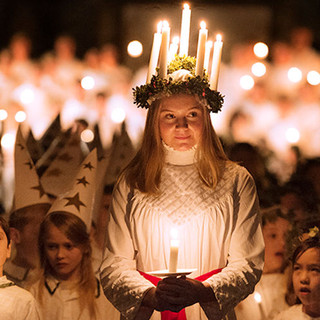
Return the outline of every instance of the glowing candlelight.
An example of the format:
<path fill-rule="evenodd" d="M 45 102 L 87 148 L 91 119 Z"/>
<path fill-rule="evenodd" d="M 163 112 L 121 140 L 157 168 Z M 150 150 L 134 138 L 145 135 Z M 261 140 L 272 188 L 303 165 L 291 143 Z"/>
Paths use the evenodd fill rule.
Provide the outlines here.
<path fill-rule="evenodd" d="M 170 253 L 169 268 L 169 272 L 176 272 L 177 270 L 178 257 L 179 245 L 178 232 L 177 230 L 173 228 L 170 233 L 171 237 L 170 244 Z"/>
<path fill-rule="evenodd" d="M 169 61 L 174 60 L 176 53 L 177 55 L 179 41 L 179 37 L 177 36 L 175 37 L 174 37 L 170 45 L 169 52 Z"/>
<path fill-rule="evenodd" d="M 191 11 L 188 4 L 184 4 L 184 8 L 182 14 L 181 32 L 180 37 L 180 47 L 179 56 L 183 56 L 183 55 L 187 56 L 188 54 L 189 41 L 190 25 Z"/>
<path fill-rule="evenodd" d="M 151 77 L 155 74 L 157 65 L 158 64 L 159 54 L 162 36 L 161 31 L 162 26 L 162 22 L 160 21 L 157 26 L 157 31 L 154 35 L 153 42 L 150 59 L 149 64 L 149 66 L 147 76 L 147 83 L 149 83 L 151 79 Z"/>
<path fill-rule="evenodd" d="M 259 307 L 259 309 L 261 316 L 261 320 L 262 320 L 266 319 L 265 314 L 264 312 L 261 304 L 262 300 L 261 294 L 257 292 L 254 293 L 254 298 L 257 303 Z"/>
<path fill-rule="evenodd" d="M 205 47 L 205 53 L 204 64 L 204 68 L 208 74 L 209 68 L 209 62 L 210 58 L 211 50 L 213 46 L 213 42 L 211 41 L 207 41 Z"/>
<path fill-rule="evenodd" d="M 202 77 L 203 75 L 204 62 L 205 54 L 205 47 L 207 39 L 208 31 L 208 30 L 206 27 L 206 23 L 203 21 L 201 21 L 200 26 L 198 42 L 197 54 L 196 67 L 195 75 L 198 76 L 198 75 Z"/>
<path fill-rule="evenodd" d="M 211 72 L 210 83 L 210 88 L 213 90 L 217 90 L 218 79 L 219 75 L 221 59 L 222 49 L 223 46 L 222 37 L 219 33 L 216 37 L 216 41 L 214 43 L 214 50 L 213 55 Z"/>
<path fill-rule="evenodd" d="M 163 21 L 162 30 L 162 35 L 160 51 L 159 64 L 159 76 L 162 78 L 166 78 L 167 74 L 168 51 L 168 50 L 170 35 L 170 29 L 169 25 L 167 21 Z"/>

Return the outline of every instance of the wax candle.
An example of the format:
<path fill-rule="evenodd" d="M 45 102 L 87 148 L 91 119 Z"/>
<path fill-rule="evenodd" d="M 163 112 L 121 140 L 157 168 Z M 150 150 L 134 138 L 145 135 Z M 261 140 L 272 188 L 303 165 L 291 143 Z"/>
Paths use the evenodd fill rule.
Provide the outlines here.
<path fill-rule="evenodd" d="M 261 318 L 260 316 L 260 318 L 261 320 L 265 320 L 266 318 L 263 308 L 261 304 L 262 302 L 262 298 L 260 293 L 259 292 L 255 292 L 254 294 L 254 298 L 258 305 Z"/>
<path fill-rule="evenodd" d="M 169 268 L 169 272 L 176 272 L 177 270 L 178 259 L 179 245 L 179 241 L 177 231 L 176 229 L 171 229 L 170 235 L 171 233 L 170 248 L 170 253 Z"/>
<path fill-rule="evenodd" d="M 213 42 L 211 41 L 207 41 L 206 43 L 205 50 L 204 67 L 205 71 L 206 69 L 207 74 L 209 74 L 209 62 L 211 53 L 212 45 L 213 47 Z"/>
<path fill-rule="evenodd" d="M 181 32 L 180 37 L 180 45 L 179 56 L 183 56 L 183 55 L 187 56 L 188 54 L 189 41 L 190 27 L 191 11 L 188 4 L 184 4 L 184 8 L 182 14 Z"/>
<path fill-rule="evenodd" d="M 160 47 L 161 43 L 162 33 L 161 35 L 162 22 L 160 21 L 157 26 L 157 31 L 154 35 L 152 48 L 150 58 L 148 71 L 147 76 L 147 83 L 149 83 L 151 79 L 151 78 L 155 73 L 158 62 L 159 56 Z"/>
<path fill-rule="evenodd" d="M 169 62 L 173 60 L 174 59 L 176 54 L 177 54 L 179 41 L 179 37 L 175 36 L 177 37 L 174 37 L 170 45 L 169 50 Z"/>
<path fill-rule="evenodd" d="M 219 75 L 221 59 L 222 49 L 223 45 L 222 38 L 220 34 L 219 33 L 216 37 L 216 41 L 214 43 L 214 50 L 213 55 L 211 72 L 210 81 L 210 88 L 213 90 L 217 90 L 218 79 Z"/>
<path fill-rule="evenodd" d="M 205 53 L 205 47 L 207 39 L 208 31 L 206 28 L 206 24 L 203 20 L 200 24 L 201 27 L 199 31 L 198 44 L 197 52 L 196 67 L 195 76 L 200 75 L 201 77 L 203 76 L 203 72 Z"/>
<path fill-rule="evenodd" d="M 167 21 L 163 21 L 162 28 L 162 35 L 160 51 L 159 64 L 159 76 L 162 78 L 166 78 L 167 74 L 168 53 L 168 49 L 170 36 L 170 29 L 169 25 Z"/>

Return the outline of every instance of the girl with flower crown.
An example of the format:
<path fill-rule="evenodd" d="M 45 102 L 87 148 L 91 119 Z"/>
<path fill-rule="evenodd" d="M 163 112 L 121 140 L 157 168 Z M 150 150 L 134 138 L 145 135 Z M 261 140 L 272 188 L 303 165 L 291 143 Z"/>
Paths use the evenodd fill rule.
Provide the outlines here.
<path fill-rule="evenodd" d="M 221 106 L 222 99 L 219 93 L 210 89 L 206 80 L 196 76 L 189 70 L 176 70 L 165 79 L 154 76 L 149 84 L 136 89 L 135 96 L 137 105 L 149 107 L 142 143 L 136 155 L 124 171 L 114 189 L 110 220 L 108 225 L 105 257 L 101 267 L 101 281 L 105 294 L 121 313 L 124 319 L 191 319 L 196 320 L 209 319 L 235 319 L 233 308 L 253 290 L 262 273 L 264 248 L 256 189 L 253 179 L 245 169 L 228 160 L 211 123 L 210 111 L 217 112 Z M 147 273 L 169 268 L 170 232 L 171 227 L 177 230 L 179 238 L 178 269 L 194 269 L 188 276 L 169 276 L 161 280 Z"/>
<path fill-rule="evenodd" d="M 320 244 L 319 229 L 315 226 L 309 233 L 306 238 L 295 250 L 292 256 L 292 282 L 293 288 L 296 298 L 296 303 L 288 309 L 284 311 L 274 318 L 276 320 L 280 320 L 293 319 L 298 320 L 302 319 L 309 320 L 320 320 Z"/>

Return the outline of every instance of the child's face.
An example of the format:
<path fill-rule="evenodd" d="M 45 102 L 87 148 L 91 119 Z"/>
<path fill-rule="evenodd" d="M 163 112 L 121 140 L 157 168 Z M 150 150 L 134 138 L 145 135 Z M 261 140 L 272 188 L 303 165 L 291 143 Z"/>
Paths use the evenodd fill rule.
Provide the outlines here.
<path fill-rule="evenodd" d="M 285 242 L 286 234 L 289 225 L 288 221 L 282 218 L 278 218 L 275 222 L 268 222 L 263 228 L 263 233 L 265 244 L 265 260 L 264 273 L 273 273 L 280 272 L 284 264 L 285 260 Z"/>
<path fill-rule="evenodd" d="M 7 237 L 1 226 L 0 229 L 0 276 L 4 275 L 3 274 L 3 266 L 6 260 L 6 259 L 10 257 L 10 246 L 8 246 L 8 242 Z"/>
<path fill-rule="evenodd" d="M 67 238 L 65 234 L 60 231 L 57 227 L 51 225 L 48 230 L 47 237 L 45 243 L 45 250 L 46 256 L 51 267 L 55 271 L 55 276 L 62 280 L 73 280 L 78 278 L 80 270 L 80 267 L 83 255 L 82 249 Z"/>
<path fill-rule="evenodd" d="M 293 275 L 292 279 L 295 293 L 302 303 L 304 307 L 306 313 L 311 316 L 320 315 L 320 248 L 310 248 L 305 251 L 295 262 L 293 268 Z"/>

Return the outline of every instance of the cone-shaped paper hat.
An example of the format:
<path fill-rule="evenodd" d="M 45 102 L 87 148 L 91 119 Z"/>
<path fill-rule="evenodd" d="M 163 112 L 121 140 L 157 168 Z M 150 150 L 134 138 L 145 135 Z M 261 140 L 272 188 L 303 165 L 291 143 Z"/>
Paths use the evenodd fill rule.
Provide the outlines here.
<path fill-rule="evenodd" d="M 89 232 L 91 227 L 92 215 L 93 204 L 95 195 L 96 185 L 97 156 L 97 152 L 95 148 L 88 155 L 82 163 L 77 174 L 72 186 L 70 190 L 64 194 L 59 196 L 54 202 L 50 208 L 48 214 L 57 211 L 63 211 L 71 213 L 77 216 L 82 219 L 85 223 Z"/>
<path fill-rule="evenodd" d="M 27 148 L 26 143 L 22 135 L 21 128 L 19 125 L 16 136 L 15 149 L 15 188 L 14 205 L 13 209 L 16 210 L 29 206 L 37 204 L 46 203 L 50 204 L 51 202 L 49 198 L 46 194 L 42 185 L 40 181 L 33 162 Z"/>

